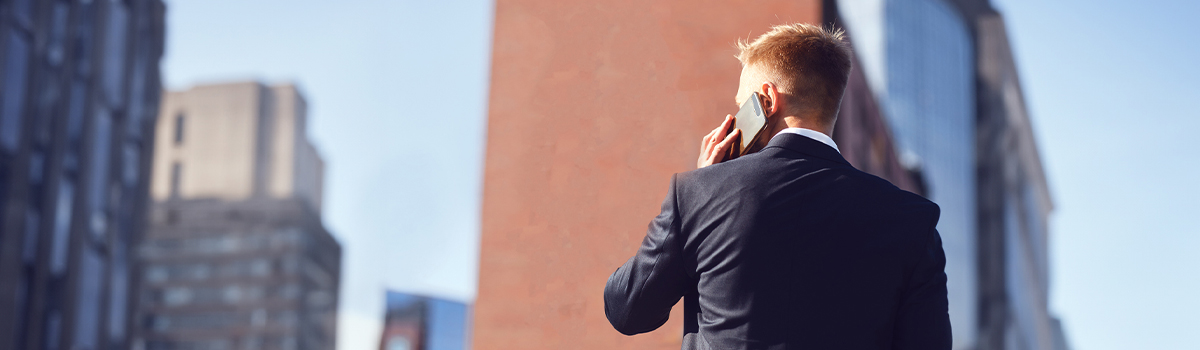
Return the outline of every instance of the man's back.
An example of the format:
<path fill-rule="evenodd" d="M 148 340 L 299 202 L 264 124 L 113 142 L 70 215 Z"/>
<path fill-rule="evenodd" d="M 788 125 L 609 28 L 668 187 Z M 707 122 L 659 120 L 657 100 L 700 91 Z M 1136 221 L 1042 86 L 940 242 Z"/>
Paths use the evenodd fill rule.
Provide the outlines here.
<path fill-rule="evenodd" d="M 652 330 L 664 323 L 671 307 L 682 297 L 684 301 L 684 349 L 949 349 L 950 333 L 946 302 L 944 257 L 935 227 L 939 211 L 935 204 L 852 167 L 831 147 L 801 135 L 779 134 L 759 153 L 678 175 L 638 254 L 612 275 L 605 290 L 606 313 L 616 329 L 628 335 Z"/>

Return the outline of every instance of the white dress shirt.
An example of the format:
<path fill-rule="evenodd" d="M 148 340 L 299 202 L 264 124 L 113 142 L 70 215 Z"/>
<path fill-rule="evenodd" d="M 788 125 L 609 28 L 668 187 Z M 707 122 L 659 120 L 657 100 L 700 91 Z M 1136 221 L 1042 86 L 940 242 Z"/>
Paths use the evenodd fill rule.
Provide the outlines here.
<path fill-rule="evenodd" d="M 823 143 L 831 147 L 840 154 L 840 150 L 832 138 L 825 134 L 811 129 L 790 127 L 782 130 L 773 137 L 774 138 L 781 134 L 788 133 L 801 135 Z"/>

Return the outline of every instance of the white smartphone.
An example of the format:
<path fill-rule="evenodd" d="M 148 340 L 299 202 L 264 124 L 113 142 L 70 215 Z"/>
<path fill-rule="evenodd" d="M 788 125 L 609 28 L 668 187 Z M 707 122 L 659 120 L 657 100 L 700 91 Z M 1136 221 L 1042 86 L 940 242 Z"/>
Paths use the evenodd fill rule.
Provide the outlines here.
<path fill-rule="evenodd" d="M 766 127 L 766 120 L 760 97 L 756 92 L 752 92 L 751 96 L 742 104 L 740 109 L 734 117 L 735 119 L 734 127 L 741 131 L 740 147 L 734 153 L 740 156 L 745 154 L 749 147 Z"/>

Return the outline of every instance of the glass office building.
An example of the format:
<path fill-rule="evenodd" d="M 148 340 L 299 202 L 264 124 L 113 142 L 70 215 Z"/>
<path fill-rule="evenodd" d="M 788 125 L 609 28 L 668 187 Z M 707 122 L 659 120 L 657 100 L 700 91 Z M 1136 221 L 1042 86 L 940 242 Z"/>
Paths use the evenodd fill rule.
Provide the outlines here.
<path fill-rule="evenodd" d="M 975 278 L 976 244 L 974 153 L 975 155 L 973 49 L 968 29 L 953 8 L 939 0 L 912 0 L 908 1 L 889 1 L 885 7 L 886 29 L 886 95 L 881 99 L 905 158 L 920 168 L 926 179 L 928 198 L 939 204 L 942 213 L 937 227 L 942 236 L 947 259 L 946 272 L 949 278 L 950 311 L 957 347 L 967 346 L 974 337 L 976 298 Z"/>
<path fill-rule="evenodd" d="M 163 48 L 164 4 L 158 0 L 16 0 L 0 2 L 0 217 L 0 349 L 127 349 L 133 324 L 131 286 L 136 277 L 131 251 L 141 235 L 147 198 L 149 162 L 160 89 L 159 64 Z"/>
<path fill-rule="evenodd" d="M 987 0 L 838 0 L 839 12 L 854 39 L 853 43 L 873 91 L 878 97 L 908 164 L 922 169 L 930 199 L 941 205 L 942 213 L 938 228 L 943 237 L 947 260 L 950 311 L 956 349 L 1066 349 L 1068 345 L 1060 322 L 1048 312 L 1049 279 L 1047 222 L 1053 205 L 1024 102 L 1003 19 Z"/>
<path fill-rule="evenodd" d="M 938 204 L 942 211 L 938 227 L 946 254 L 951 321 L 954 327 L 955 348 L 962 348 L 973 342 L 977 304 L 976 275 L 976 222 L 974 52 L 969 28 L 954 8 L 940 0 L 851 1 L 839 1 L 839 7 L 853 37 L 860 38 L 855 44 L 876 93 L 901 151 L 903 161 L 910 167 L 919 168 L 924 177 L 927 197 Z"/>
<path fill-rule="evenodd" d="M 462 350 L 469 349 L 470 315 L 470 305 L 461 302 L 397 292 L 387 291 L 385 323 L 380 346 L 380 350 Z"/>

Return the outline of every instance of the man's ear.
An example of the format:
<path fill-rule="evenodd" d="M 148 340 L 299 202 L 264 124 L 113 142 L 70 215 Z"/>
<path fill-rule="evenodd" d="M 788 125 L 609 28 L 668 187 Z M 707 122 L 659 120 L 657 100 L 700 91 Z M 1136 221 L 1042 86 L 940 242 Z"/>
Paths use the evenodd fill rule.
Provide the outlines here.
<path fill-rule="evenodd" d="M 782 106 L 780 105 L 781 101 L 779 92 L 776 85 L 770 82 L 763 82 L 758 93 L 763 98 L 761 102 L 765 113 L 768 118 L 776 115 L 776 113 L 781 111 Z"/>

